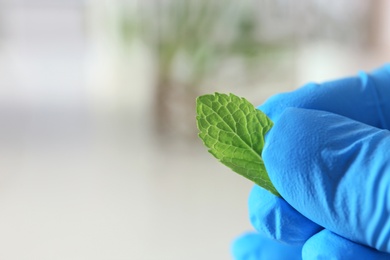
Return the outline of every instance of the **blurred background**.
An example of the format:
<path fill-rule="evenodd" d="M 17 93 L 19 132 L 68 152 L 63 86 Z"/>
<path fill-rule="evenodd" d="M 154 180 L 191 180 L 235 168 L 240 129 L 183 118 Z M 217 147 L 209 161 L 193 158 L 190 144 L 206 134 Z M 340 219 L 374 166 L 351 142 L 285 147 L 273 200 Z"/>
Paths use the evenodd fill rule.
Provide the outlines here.
<path fill-rule="evenodd" d="M 303 1 L 265 0 L 258 1 L 208 0 L 0 0 L 0 259 L 201 259 L 230 259 L 230 243 L 234 237 L 251 228 L 247 215 L 247 197 L 252 184 L 220 164 L 208 153 L 196 136 L 195 111 L 195 97 L 203 93 L 230 92 L 243 96 L 256 105 L 275 93 L 292 90 L 309 81 L 322 81 L 354 74 L 360 70 L 371 70 L 390 60 L 390 1 L 343 0 L 339 1 L 307 0 Z"/>

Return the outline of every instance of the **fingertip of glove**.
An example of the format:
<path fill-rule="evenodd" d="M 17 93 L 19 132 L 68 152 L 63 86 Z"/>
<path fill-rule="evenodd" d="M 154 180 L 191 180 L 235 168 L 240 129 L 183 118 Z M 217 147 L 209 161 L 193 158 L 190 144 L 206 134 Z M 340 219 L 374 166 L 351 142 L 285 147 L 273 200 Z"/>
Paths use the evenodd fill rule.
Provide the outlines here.
<path fill-rule="evenodd" d="M 297 259 L 301 259 L 301 254 L 302 246 L 291 246 L 265 237 L 260 234 L 252 232 L 247 232 L 240 236 L 235 239 L 232 243 L 231 248 L 231 252 L 233 259 L 238 260 L 268 259 L 289 259 L 293 260 Z"/>
<path fill-rule="evenodd" d="M 283 104 L 287 103 L 284 101 L 286 94 L 287 93 L 281 93 L 275 95 L 271 97 L 263 104 L 257 107 L 257 109 L 261 111 L 267 115 L 273 122 L 277 121 L 278 118 L 280 113 L 285 109 L 285 105 Z"/>
<path fill-rule="evenodd" d="M 258 186 L 255 186 L 252 191 L 249 197 L 249 210 L 250 220 L 255 229 L 267 237 L 276 240 L 283 242 L 290 245 L 302 245 L 311 236 L 322 228 L 302 215 L 294 209 L 283 199 L 275 196 L 269 192 Z"/>
<path fill-rule="evenodd" d="M 308 144 L 311 142 L 310 136 L 311 138 L 312 125 L 315 125 L 317 119 L 315 116 L 311 116 L 311 110 L 292 108 L 287 108 L 282 114 L 278 122 L 274 124 L 273 128 L 269 131 L 262 154 L 263 159 L 267 170 L 272 182 L 283 197 L 283 190 L 279 190 L 279 182 L 283 182 L 285 179 L 285 171 L 301 167 L 303 162 L 299 159 L 306 157 L 301 153 L 310 153 L 309 149 L 313 149 L 314 147 Z M 301 149 L 303 147 L 306 149 Z"/>
<path fill-rule="evenodd" d="M 276 94 L 269 98 L 266 102 L 259 106 L 257 108 L 267 115 L 274 122 L 278 121 L 282 113 L 287 109 L 291 107 L 299 108 L 300 107 L 311 108 L 314 100 L 317 99 L 321 89 L 321 84 L 316 83 L 312 82 L 308 82 L 300 88 L 293 91 Z"/>
<path fill-rule="evenodd" d="M 248 258 L 248 256 L 252 256 L 254 257 L 258 255 L 259 253 L 259 249 L 261 244 L 261 240 L 258 234 L 251 232 L 246 232 L 238 237 L 232 241 L 231 246 L 231 253 L 234 259 L 239 260 L 243 260 Z"/>
<path fill-rule="evenodd" d="M 325 149 L 326 144 L 340 142 L 340 136 L 339 132 L 351 130 L 355 125 L 350 123 L 351 120 L 329 112 L 297 108 L 287 108 L 278 121 L 273 127 L 269 133 L 262 153 L 262 157 L 269 176 L 272 182 L 282 197 L 286 199 L 286 189 L 289 194 L 293 191 L 300 192 L 307 192 L 300 187 L 296 187 L 295 184 L 300 185 L 307 182 L 308 173 L 316 169 L 319 171 L 323 168 L 329 167 L 323 159 L 329 149 Z"/>

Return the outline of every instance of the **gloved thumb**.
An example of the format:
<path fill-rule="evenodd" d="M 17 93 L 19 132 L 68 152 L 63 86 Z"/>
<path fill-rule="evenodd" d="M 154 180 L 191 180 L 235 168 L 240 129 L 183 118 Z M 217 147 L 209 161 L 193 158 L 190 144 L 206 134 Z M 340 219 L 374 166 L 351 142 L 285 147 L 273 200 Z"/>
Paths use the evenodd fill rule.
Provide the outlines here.
<path fill-rule="evenodd" d="M 271 180 L 276 188 L 285 200 L 299 212 L 312 221 L 335 233 L 352 241 L 375 248 L 381 251 L 390 253 L 390 220 L 389 216 L 390 208 L 390 132 L 361 123 L 339 115 L 323 111 L 294 108 L 288 108 L 282 114 L 269 133 L 262 155 Z"/>

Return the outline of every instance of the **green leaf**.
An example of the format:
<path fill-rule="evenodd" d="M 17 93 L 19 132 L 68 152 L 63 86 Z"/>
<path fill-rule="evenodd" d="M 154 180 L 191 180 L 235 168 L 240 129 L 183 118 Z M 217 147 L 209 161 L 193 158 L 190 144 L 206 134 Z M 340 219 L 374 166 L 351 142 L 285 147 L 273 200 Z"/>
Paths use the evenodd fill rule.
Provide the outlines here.
<path fill-rule="evenodd" d="M 261 155 L 264 144 L 264 137 L 274 124 L 265 114 L 258 110 L 249 102 L 245 98 L 240 98 L 232 94 L 227 95 L 225 94 L 216 93 L 213 95 L 204 95 L 197 98 L 197 124 L 199 131 L 199 136 L 208 148 L 210 153 L 222 163 L 230 168 L 237 173 L 243 176 L 276 195 L 280 196 L 269 178 L 263 161 Z"/>

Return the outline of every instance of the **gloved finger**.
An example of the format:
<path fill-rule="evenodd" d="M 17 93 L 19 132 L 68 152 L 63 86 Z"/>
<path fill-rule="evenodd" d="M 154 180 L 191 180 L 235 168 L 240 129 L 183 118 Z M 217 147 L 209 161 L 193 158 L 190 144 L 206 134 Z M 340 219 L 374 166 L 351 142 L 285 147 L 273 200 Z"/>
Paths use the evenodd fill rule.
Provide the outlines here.
<path fill-rule="evenodd" d="M 260 233 L 269 238 L 293 245 L 303 245 L 307 239 L 322 229 L 321 227 L 305 217 L 293 208 L 283 199 L 272 194 L 266 190 L 256 185 L 252 190 L 249 197 L 249 210 L 250 220 L 254 228 Z"/>
<path fill-rule="evenodd" d="M 283 198 L 298 211 L 311 220 L 329 230 L 353 241 L 390 253 L 390 132 L 386 130 L 382 130 L 329 112 L 294 108 L 288 108 L 281 116 L 269 133 L 267 142 L 262 154 L 270 179 Z"/>
<path fill-rule="evenodd" d="M 282 260 L 296 260 L 301 259 L 301 254 L 302 246 L 293 246 L 287 245 L 271 239 L 267 238 L 256 233 L 250 232 L 251 233 L 246 233 L 237 238 L 232 244 L 231 250 L 233 259 L 238 260 L 261 260 L 265 259 Z"/>
<path fill-rule="evenodd" d="M 342 115 L 361 122 L 377 127 L 385 129 L 390 129 L 390 65 L 387 65 L 369 74 L 362 72 L 357 76 L 327 82 L 320 84 L 310 83 L 301 88 L 291 92 L 276 95 L 267 100 L 264 104 L 258 107 L 261 110 L 266 113 L 275 123 L 286 108 L 292 107 L 322 110 Z"/>
<path fill-rule="evenodd" d="M 368 247 L 358 244 L 339 236 L 332 232 L 325 229 L 315 235 L 307 241 L 303 247 L 302 252 L 302 258 L 309 260 L 316 259 L 353 260 L 357 259 L 374 260 L 382 260 L 390 259 L 390 254 L 384 253 Z"/>

